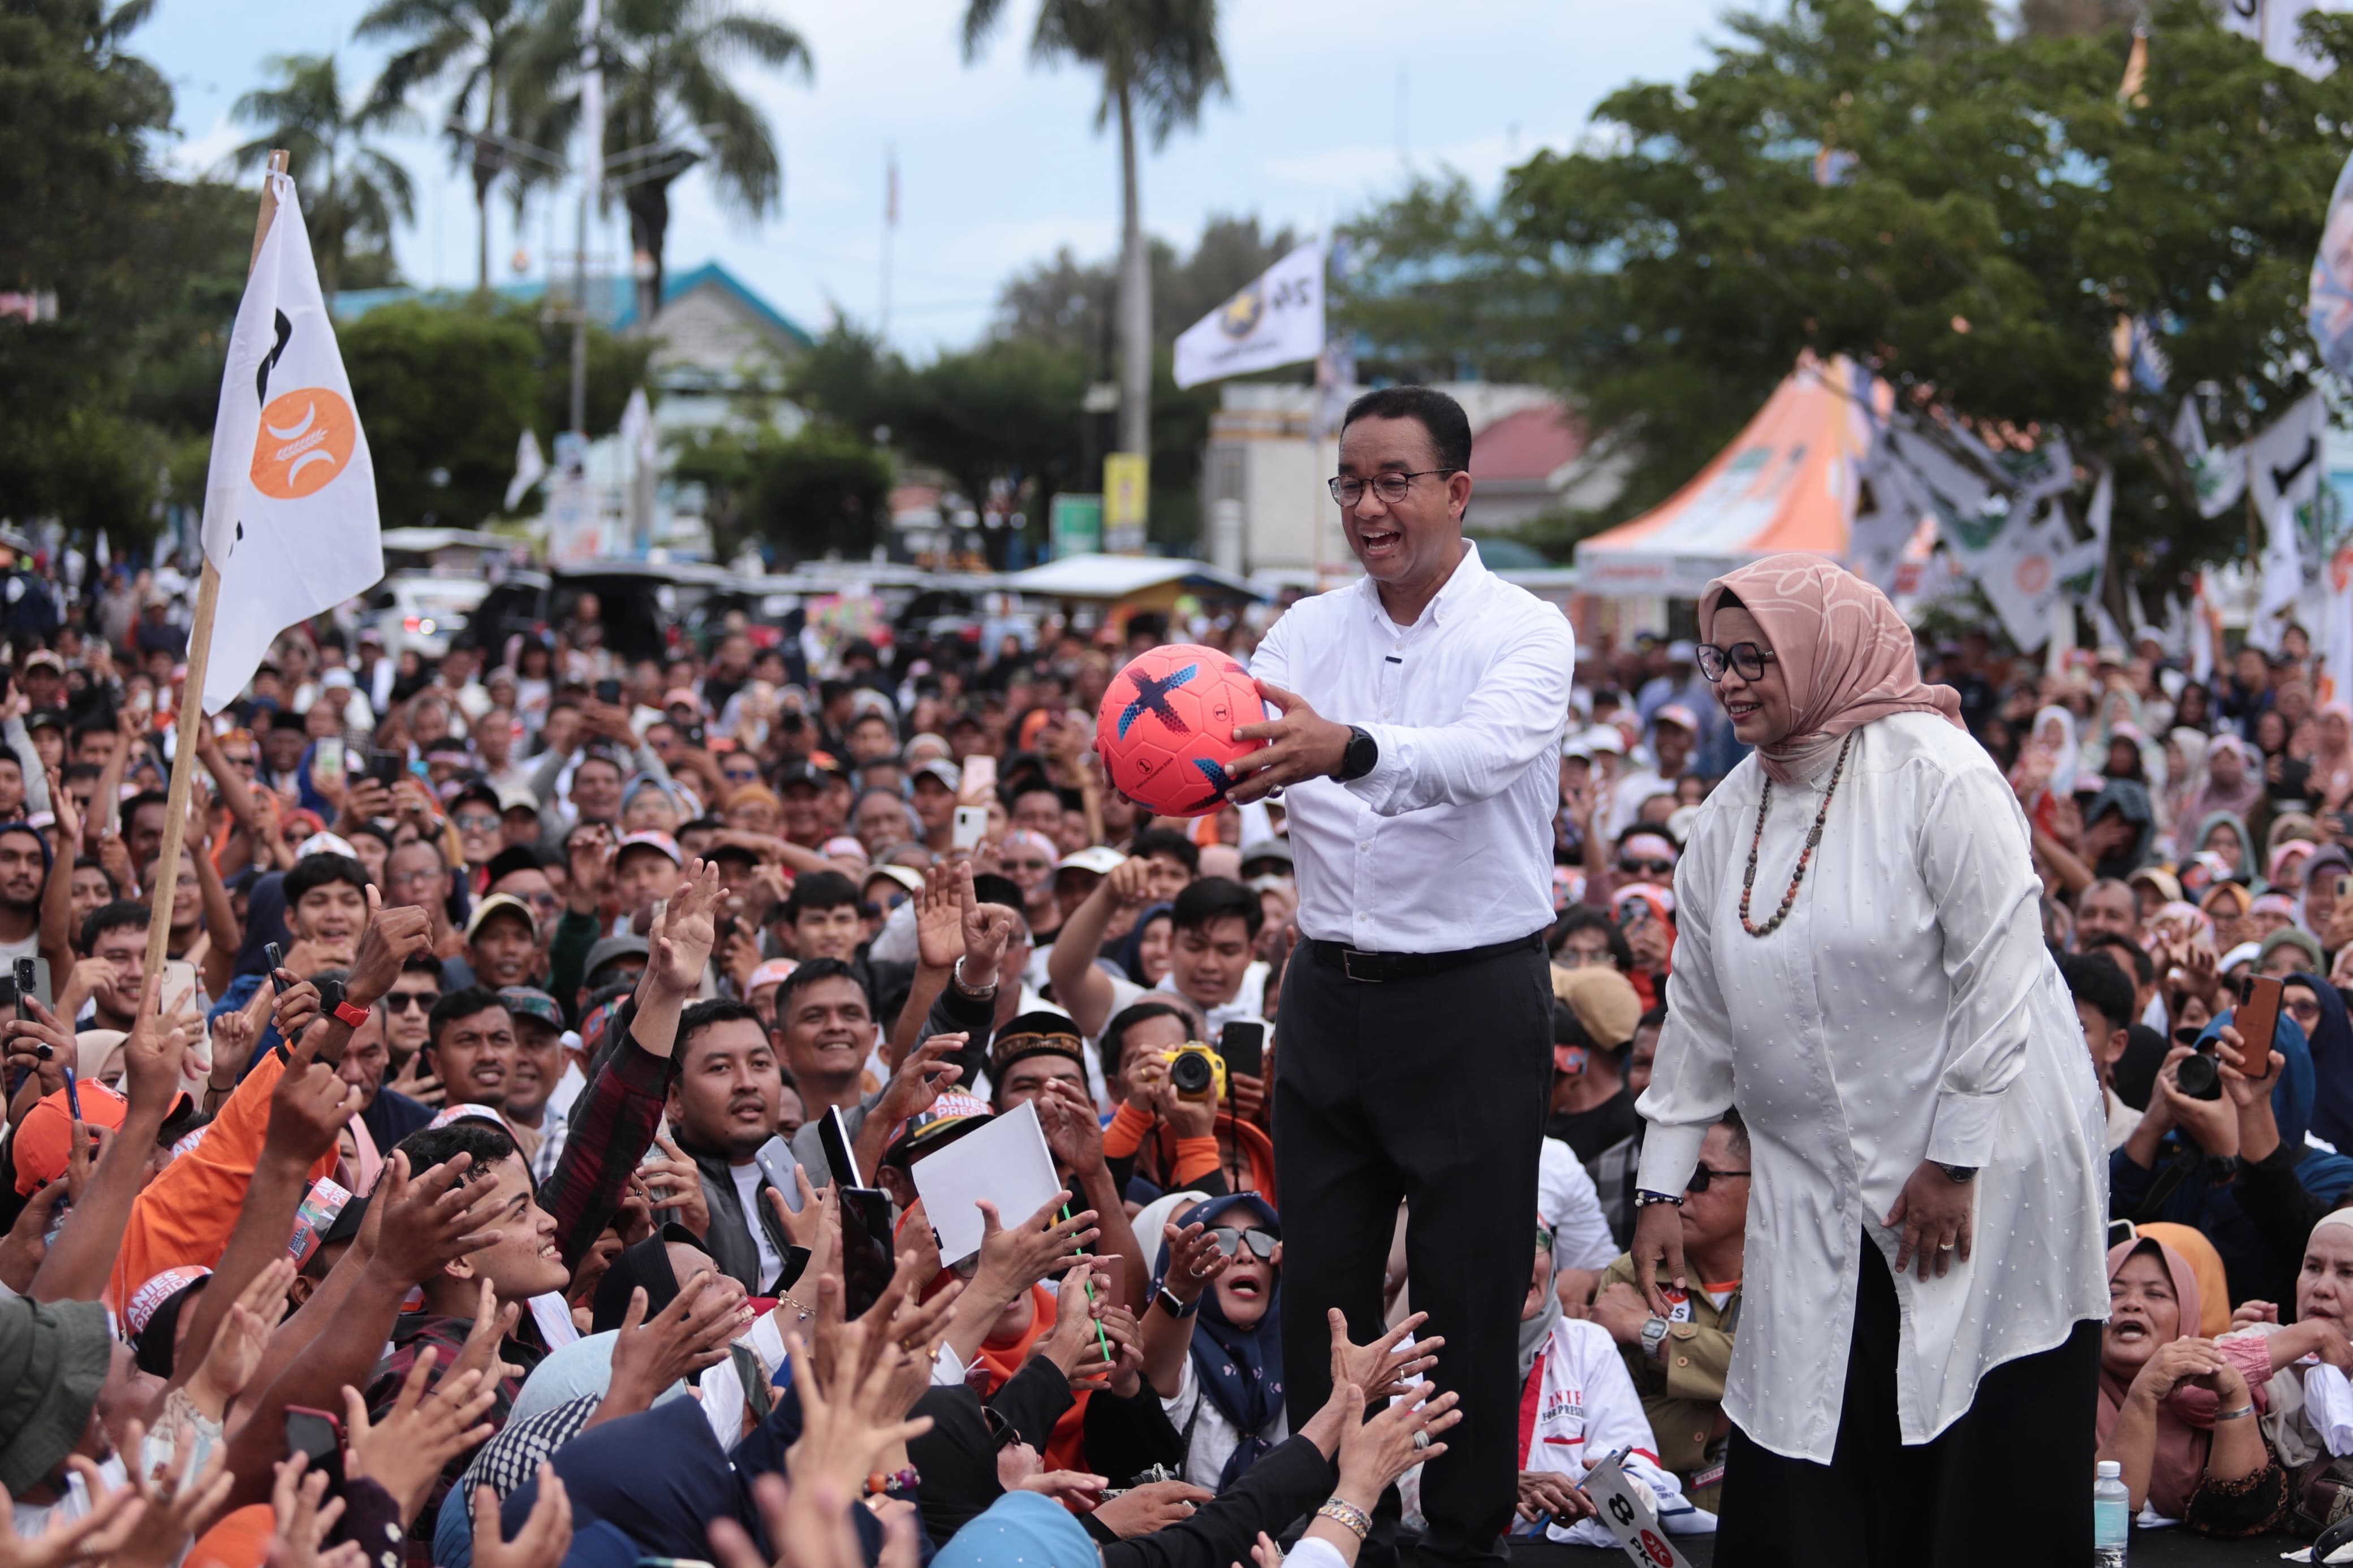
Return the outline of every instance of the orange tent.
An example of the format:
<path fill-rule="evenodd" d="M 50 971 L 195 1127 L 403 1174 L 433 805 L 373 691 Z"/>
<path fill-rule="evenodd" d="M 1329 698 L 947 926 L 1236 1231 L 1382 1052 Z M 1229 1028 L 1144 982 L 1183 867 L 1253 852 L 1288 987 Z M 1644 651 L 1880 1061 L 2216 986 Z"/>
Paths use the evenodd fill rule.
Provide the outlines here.
<path fill-rule="evenodd" d="M 1690 481 L 1657 509 L 1582 542 L 1576 554 L 1585 595 L 1696 598 L 1709 580 L 1757 557 L 1788 551 L 1807 552 L 1845 561 L 1875 413 L 1884 414 L 1888 389 L 1841 355 L 1824 363 L 1808 353 L 1735 440 Z"/>

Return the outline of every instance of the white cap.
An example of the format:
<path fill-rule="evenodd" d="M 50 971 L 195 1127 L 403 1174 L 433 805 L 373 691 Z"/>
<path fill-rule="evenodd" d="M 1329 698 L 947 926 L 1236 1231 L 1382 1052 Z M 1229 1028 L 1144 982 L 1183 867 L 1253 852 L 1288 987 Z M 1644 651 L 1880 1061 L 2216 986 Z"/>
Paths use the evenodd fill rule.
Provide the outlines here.
<path fill-rule="evenodd" d="M 2121 1473 L 2120 1461 L 2111 1460 L 2105 1460 L 2096 1462 L 2096 1479 L 2120 1479 Z"/>

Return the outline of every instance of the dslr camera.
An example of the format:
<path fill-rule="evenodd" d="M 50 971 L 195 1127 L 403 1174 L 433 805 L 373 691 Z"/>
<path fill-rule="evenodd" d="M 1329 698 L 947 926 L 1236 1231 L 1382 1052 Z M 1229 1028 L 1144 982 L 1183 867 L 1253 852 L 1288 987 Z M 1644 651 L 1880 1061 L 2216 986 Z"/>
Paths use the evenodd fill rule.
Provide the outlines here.
<path fill-rule="evenodd" d="M 1228 1077 L 1225 1060 L 1216 1048 L 1202 1041 L 1188 1041 L 1178 1047 L 1163 1050 L 1161 1056 L 1169 1065 L 1169 1077 L 1180 1098 L 1216 1100 L 1226 1098 Z"/>

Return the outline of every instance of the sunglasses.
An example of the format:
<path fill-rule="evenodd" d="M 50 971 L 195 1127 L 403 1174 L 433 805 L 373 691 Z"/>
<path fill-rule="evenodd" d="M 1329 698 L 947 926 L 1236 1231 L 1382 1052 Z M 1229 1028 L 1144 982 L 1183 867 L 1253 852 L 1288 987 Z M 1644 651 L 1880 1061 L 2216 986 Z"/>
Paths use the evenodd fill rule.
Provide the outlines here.
<path fill-rule="evenodd" d="M 1247 1247 L 1251 1256 L 1261 1261 L 1270 1261 L 1278 1242 L 1278 1237 L 1261 1230 L 1252 1229 L 1245 1231 L 1226 1227 L 1217 1227 L 1210 1230 L 1208 1235 L 1220 1253 L 1229 1258 L 1236 1258 L 1241 1248 Z"/>
<path fill-rule="evenodd" d="M 1696 1168 L 1686 1184 L 1686 1191 L 1693 1194 L 1705 1194 L 1715 1180 L 1749 1176 L 1748 1171 L 1716 1171 L 1702 1163 Z"/>
<path fill-rule="evenodd" d="M 438 999 L 436 995 L 419 993 L 394 991 L 386 994 L 383 999 L 387 1011 L 393 1013 L 406 1013 L 413 1008 L 422 1011 L 429 1011 Z"/>
<path fill-rule="evenodd" d="M 488 832 L 497 829 L 501 819 L 494 814 L 473 812 L 454 814 L 453 822 L 462 831 Z"/>
<path fill-rule="evenodd" d="M 1660 876 L 1672 874 L 1675 868 L 1676 862 L 1671 859 L 1654 858 L 1621 858 L 1618 863 L 1618 870 L 1630 874 L 1647 874 Z"/>

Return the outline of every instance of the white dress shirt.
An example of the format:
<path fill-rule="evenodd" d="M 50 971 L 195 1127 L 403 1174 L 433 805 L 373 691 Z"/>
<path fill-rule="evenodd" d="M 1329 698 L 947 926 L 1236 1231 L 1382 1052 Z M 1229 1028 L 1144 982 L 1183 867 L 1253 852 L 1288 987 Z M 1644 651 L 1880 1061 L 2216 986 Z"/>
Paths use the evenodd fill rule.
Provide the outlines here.
<path fill-rule="evenodd" d="M 1922 1159 L 1976 1168 L 1973 1258 L 1923 1283 L 1910 1268 L 1894 1279 L 1903 1315 L 1897 1398 L 1904 1443 L 1926 1443 L 1970 1408 L 1982 1373 L 2001 1363 L 2057 1346 L 2079 1321 L 2107 1316 L 2103 1252 L 2107 1192 L 2104 1105 L 2067 989 L 2043 944 L 2025 819 L 2000 773 L 1975 740 L 1935 714 L 1903 712 L 1861 728 L 1790 917 L 1767 938 L 1746 934 L 1737 910 L 1764 776 L 1752 755 L 1704 804 L 1676 874 L 1679 934 L 1652 1080 L 1638 1107 L 1649 1122 L 1638 1178 L 1644 1190 L 1683 1192 L 1708 1126 L 1736 1102 L 1752 1137 L 1742 1321 L 1726 1383 L 1725 1411 L 1756 1442 L 1783 1456 L 1828 1464 L 1838 1435 L 1863 1231 L 1892 1263 L 1898 1235 L 1881 1225 Z M 1751 917 L 1761 925 L 1778 907 L 1831 773 L 1834 747 L 1809 783 L 1776 786 L 1757 858 Z"/>
<path fill-rule="evenodd" d="M 1298 924 L 1303 935 L 1377 952 L 1436 952 L 1479 947 L 1525 936 L 1551 924 L 1553 820 L 1558 803 L 1557 752 L 1567 718 L 1576 639 L 1562 612 L 1487 571 L 1469 543 L 1454 573 L 1411 627 L 1393 624 L 1370 578 L 1297 603 L 1271 628 L 1250 663 L 1253 676 L 1301 696 L 1322 718 L 1363 728 L 1377 741 L 1379 760 L 1370 774 L 1345 784 L 1324 777 L 1290 785 L 1284 796 L 1300 895 Z"/>

